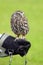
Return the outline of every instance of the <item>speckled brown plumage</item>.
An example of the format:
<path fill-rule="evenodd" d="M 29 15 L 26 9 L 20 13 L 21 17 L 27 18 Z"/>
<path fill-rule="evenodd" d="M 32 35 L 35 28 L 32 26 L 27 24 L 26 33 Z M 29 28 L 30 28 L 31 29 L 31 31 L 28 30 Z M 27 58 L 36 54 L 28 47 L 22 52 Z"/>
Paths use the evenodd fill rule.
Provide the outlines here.
<path fill-rule="evenodd" d="M 11 26 L 12 30 L 17 36 L 21 35 L 24 36 L 28 33 L 29 29 L 28 25 L 28 21 L 24 14 L 24 12 L 20 11 L 16 11 L 16 12 L 12 14 L 11 19 Z"/>

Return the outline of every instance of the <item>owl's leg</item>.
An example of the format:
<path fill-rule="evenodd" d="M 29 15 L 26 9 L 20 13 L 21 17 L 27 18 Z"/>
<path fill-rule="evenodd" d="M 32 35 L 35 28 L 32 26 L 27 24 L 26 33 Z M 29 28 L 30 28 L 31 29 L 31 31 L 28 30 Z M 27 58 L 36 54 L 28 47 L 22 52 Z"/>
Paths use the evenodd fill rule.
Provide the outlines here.
<path fill-rule="evenodd" d="M 16 35 L 16 39 L 19 39 L 19 36 L 21 35 Z"/>
<path fill-rule="evenodd" d="M 22 34 L 21 39 L 25 39 L 25 36 L 23 35 Z"/>

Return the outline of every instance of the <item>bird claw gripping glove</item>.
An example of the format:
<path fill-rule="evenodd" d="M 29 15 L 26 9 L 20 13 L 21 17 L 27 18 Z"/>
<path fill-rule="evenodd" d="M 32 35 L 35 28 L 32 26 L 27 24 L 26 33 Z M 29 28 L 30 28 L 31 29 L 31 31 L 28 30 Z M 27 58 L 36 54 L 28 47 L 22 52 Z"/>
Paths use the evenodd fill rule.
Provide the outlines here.
<path fill-rule="evenodd" d="M 0 47 L 2 51 L 1 53 L 0 51 L 0 56 L 4 57 L 5 56 L 9 56 L 9 52 L 12 52 L 12 55 L 17 55 L 18 54 L 23 57 L 26 53 L 27 54 L 28 51 L 31 46 L 30 42 L 23 39 L 17 39 L 9 35 L 4 34 L 2 37 L 2 41 L 3 41 L 2 44 L 0 42 L 1 46 L 2 47 Z M 3 40 L 3 38 L 5 38 L 4 41 Z M 3 51 L 3 55 L 2 53 Z"/>

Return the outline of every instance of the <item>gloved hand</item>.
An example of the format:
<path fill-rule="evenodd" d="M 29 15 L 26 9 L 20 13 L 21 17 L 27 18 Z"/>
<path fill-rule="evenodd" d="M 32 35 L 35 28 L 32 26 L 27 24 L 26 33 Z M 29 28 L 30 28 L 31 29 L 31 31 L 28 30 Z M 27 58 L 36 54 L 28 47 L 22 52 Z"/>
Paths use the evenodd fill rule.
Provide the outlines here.
<path fill-rule="evenodd" d="M 28 51 L 31 46 L 30 42 L 23 39 L 17 39 L 9 35 L 10 36 L 5 36 L 7 35 L 3 36 L 3 38 L 5 38 L 2 44 L 2 46 L 3 50 L 2 48 L 3 53 L 1 53 L 2 55 L 1 56 L 9 56 L 9 52 L 12 52 L 12 55 L 14 55 L 18 54 L 23 57 L 26 53 L 27 54 Z M 4 49 L 5 49 L 5 50 L 4 51 Z M 5 55 L 3 55 L 3 54 L 4 54 Z"/>
<path fill-rule="evenodd" d="M 9 52 L 12 52 L 12 55 L 14 55 L 18 54 L 23 57 L 26 53 L 27 54 L 28 51 L 31 45 L 30 42 L 23 39 L 15 39 L 14 37 L 10 36 L 8 36 L 3 43 L 2 47 L 6 49 L 5 53 L 8 55 L 9 55 Z"/>

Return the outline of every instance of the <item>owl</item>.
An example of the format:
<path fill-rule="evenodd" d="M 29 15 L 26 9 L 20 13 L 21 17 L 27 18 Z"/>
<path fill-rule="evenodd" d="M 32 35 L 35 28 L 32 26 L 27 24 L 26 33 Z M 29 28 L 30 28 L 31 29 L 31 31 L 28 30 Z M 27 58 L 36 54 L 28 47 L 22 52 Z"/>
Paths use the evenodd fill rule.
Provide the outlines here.
<path fill-rule="evenodd" d="M 11 27 L 12 31 L 16 34 L 19 39 L 20 35 L 23 37 L 21 38 L 25 37 L 25 36 L 28 32 L 29 31 L 28 20 L 25 15 L 23 11 L 17 10 L 19 11 L 14 12 L 11 16 L 11 19 L 10 24 L 11 22 Z"/>

